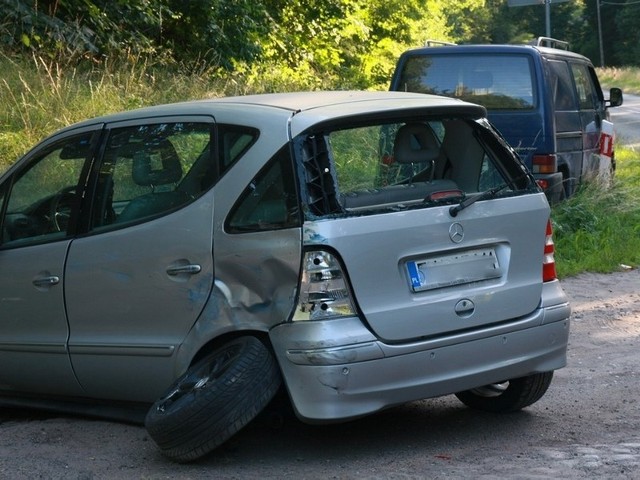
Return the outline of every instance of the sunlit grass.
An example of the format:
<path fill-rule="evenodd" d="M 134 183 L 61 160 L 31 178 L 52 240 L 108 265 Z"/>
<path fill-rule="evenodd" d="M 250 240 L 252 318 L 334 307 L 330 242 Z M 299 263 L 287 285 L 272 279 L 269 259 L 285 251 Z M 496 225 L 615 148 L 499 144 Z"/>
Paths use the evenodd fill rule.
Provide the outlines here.
<path fill-rule="evenodd" d="M 608 87 L 618 87 L 623 89 L 623 92 L 635 94 L 640 94 L 640 68 L 634 67 L 626 67 L 622 68 L 612 67 L 607 68 L 598 68 L 597 71 L 600 82 Z"/>
<path fill-rule="evenodd" d="M 556 259 L 559 276 L 564 277 L 587 271 L 606 273 L 622 269 L 626 266 L 636 267 L 640 266 L 640 152 L 629 149 L 616 148 L 616 153 L 618 168 L 611 186 L 592 184 L 586 185 L 571 198 L 553 207 L 554 234 L 556 247 Z"/>
<path fill-rule="evenodd" d="M 330 89 L 329 80 L 319 78 L 311 72 L 283 72 L 275 66 L 261 65 L 238 65 L 233 73 L 212 67 L 186 73 L 179 65 L 159 65 L 140 58 L 130 58 L 125 62 L 118 63 L 106 61 L 96 64 L 84 64 L 80 67 L 63 67 L 36 56 L 29 58 L 15 59 L 0 55 L 0 68 L 3 73 L 0 84 L 0 173 L 7 168 L 30 147 L 58 129 L 82 120 L 111 113 L 152 105 L 215 97 L 279 91 Z"/>

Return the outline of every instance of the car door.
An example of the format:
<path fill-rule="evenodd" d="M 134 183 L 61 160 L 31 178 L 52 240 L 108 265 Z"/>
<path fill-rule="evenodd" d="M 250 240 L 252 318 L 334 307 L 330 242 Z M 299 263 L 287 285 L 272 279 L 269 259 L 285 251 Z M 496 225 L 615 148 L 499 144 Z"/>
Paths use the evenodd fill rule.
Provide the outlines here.
<path fill-rule="evenodd" d="M 0 247 L 0 390 L 14 392 L 59 395 L 79 395 L 83 392 L 74 375 L 68 356 L 67 343 L 69 332 L 65 309 L 64 292 L 64 268 L 66 256 L 72 241 L 75 222 L 82 194 L 81 186 L 88 170 L 94 144 L 100 129 L 99 125 L 83 132 L 74 133 L 48 141 L 32 152 L 5 177 L 0 188 L 1 236 Z"/>
<path fill-rule="evenodd" d="M 92 206 L 85 216 L 87 235 L 78 239 L 70 246 L 66 271 L 66 295 L 70 328 L 69 347 L 73 367 L 82 386 L 90 397 L 148 402 L 155 400 L 175 377 L 175 357 L 183 340 L 203 309 L 213 284 L 212 240 L 213 198 L 209 188 L 215 177 L 212 173 L 213 118 L 199 116 L 148 120 L 107 125 L 107 134 L 100 165 L 90 180 Z"/>

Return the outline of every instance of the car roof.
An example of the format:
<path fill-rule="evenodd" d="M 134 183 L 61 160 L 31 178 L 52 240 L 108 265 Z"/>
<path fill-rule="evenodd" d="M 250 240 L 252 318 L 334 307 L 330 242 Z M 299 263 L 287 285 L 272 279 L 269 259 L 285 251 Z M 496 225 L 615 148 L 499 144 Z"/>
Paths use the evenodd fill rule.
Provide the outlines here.
<path fill-rule="evenodd" d="M 544 56 L 569 57 L 591 63 L 587 57 L 572 51 L 541 46 L 529 45 L 487 44 L 472 44 L 466 45 L 462 44 L 460 45 L 427 46 L 410 49 L 404 52 L 402 56 L 410 56 L 429 55 L 433 54 L 440 55 L 444 55 L 452 53 L 461 54 L 477 54 L 481 53 L 500 54 L 508 54 L 521 53 L 532 55 L 540 54 Z"/>
<path fill-rule="evenodd" d="M 273 93 L 197 100 L 154 106 L 107 115 L 84 121 L 63 129 L 62 131 L 98 124 L 129 121 L 143 118 L 164 117 L 179 115 L 209 115 L 215 117 L 223 112 L 240 112 L 247 117 L 252 112 L 289 118 L 296 117 L 290 132 L 294 136 L 312 125 L 325 121 L 359 115 L 371 115 L 403 111 L 407 112 L 415 110 L 437 112 L 447 111 L 453 114 L 463 114 L 467 116 L 481 117 L 486 115 L 486 110 L 481 106 L 446 97 L 406 92 L 374 91 L 317 91 L 307 92 Z"/>

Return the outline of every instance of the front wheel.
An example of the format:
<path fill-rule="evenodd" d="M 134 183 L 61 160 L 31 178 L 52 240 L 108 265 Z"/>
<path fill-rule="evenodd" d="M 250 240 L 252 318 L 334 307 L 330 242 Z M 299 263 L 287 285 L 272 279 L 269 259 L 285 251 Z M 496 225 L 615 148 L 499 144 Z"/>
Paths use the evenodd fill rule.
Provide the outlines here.
<path fill-rule="evenodd" d="M 150 436 L 155 441 L 163 455 L 178 462 L 191 461 L 206 455 L 231 437 L 258 415 L 275 395 L 281 383 L 280 372 L 273 356 L 264 344 L 255 337 L 247 336 L 231 341 L 213 352 L 189 368 L 161 398 L 155 402 L 146 416 L 145 425 Z"/>
<path fill-rule="evenodd" d="M 463 403 L 469 407 L 479 410 L 498 413 L 504 413 L 517 411 L 531 405 L 540 399 L 546 392 L 553 377 L 552 371 L 527 376 L 456 393 L 457 398 Z"/>

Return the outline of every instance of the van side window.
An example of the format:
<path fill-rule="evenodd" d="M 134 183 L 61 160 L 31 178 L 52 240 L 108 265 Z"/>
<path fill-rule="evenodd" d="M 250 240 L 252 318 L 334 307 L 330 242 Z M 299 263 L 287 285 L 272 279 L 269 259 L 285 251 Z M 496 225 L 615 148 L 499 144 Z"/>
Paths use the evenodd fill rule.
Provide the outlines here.
<path fill-rule="evenodd" d="M 579 105 L 581 110 L 590 110 L 597 109 L 598 97 L 590 75 L 586 66 L 578 64 L 572 64 L 571 67 L 575 80 L 576 88 L 578 95 Z"/>
<path fill-rule="evenodd" d="M 572 84 L 571 74 L 567 63 L 563 61 L 550 60 L 549 62 L 551 77 L 551 87 L 556 111 L 577 110 L 577 105 L 575 93 Z"/>

